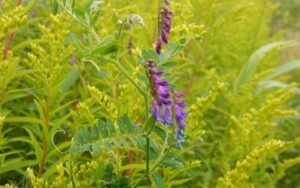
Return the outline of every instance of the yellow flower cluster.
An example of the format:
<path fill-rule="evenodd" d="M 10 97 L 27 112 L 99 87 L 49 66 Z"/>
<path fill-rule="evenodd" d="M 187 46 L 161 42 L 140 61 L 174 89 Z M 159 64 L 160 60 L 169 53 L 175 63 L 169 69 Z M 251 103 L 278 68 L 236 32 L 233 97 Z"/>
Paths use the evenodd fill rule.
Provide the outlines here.
<path fill-rule="evenodd" d="M 56 166 L 56 174 L 53 180 L 49 182 L 45 179 L 36 177 L 33 170 L 29 168 L 26 170 L 26 174 L 31 186 L 34 188 L 59 188 L 64 187 L 68 188 L 79 187 L 94 187 L 99 184 L 100 180 L 96 178 L 99 172 L 99 170 L 103 172 L 105 170 L 103 164 L 108 162 L 110 160 L 110 156 L 107 152 L 103 151 L 101 155 L 97 158 L 91 160 L 91 161 L 77 165 L 76 165 L 71 161 L 65 163 L 61 163 Z"/>
<path fill-rule="evenodd" d="M 293 85 L 289 86 L 289 87 L 277 90 L 267 96 L 263 105 L 257 108 L 252 107 L 247 112 L 243 113 L 239 113 L 240 118 L 236 117 L 232 114 L 231 118 L 233 121 L 235 127 L 230 130 L 231 140 L 231 144 L 237 151 L 237 157 L 240 158 L 249 152 L 255 147 L 263 143 L 271 134 L 275 126 L 274 119 L 280 117 L 288 115 L 295 115 L 296 113 L 295 111 L 291 110 L 282 109 L 283 104 L 284 104 L 294 95 Z"/>
<path fill-rule="evenodd" d="M 191 135 L 195 135 L 193 136 L 198 137 L 204 134 L 203 130 L 201 130 L 201 126 L 202 127 L 206 124 L 203 120 L 203 117 L 204 113 L 215 100 L 218 95 L 226 88 L 225 84 L 221 82 L 218 82 L 214 88 L 210 91 L 207 97 L 205 97 L 197 98 L 197 102 L 195 104 L 191 105 L 188 119 L 187 120 L 188 125 L 192 125 L 186 131 L 189 136 L 194 137 Z"/>
<path fill-rule="evenodd" d="M 113 99 L 107 95 L 103 92 L 98 90 L 96 87 L 92 86 L 89 85 L 87 88 L 93 98 L 101 105 L 104 110 L 104 111 L 108 113 L 107 115 L 108 115 L 113 119 L 111 120 L 116 120 L 118 115 L 118 110 Z"/>
<path fill-rule="evenodd" d="M 17 7 L 13 9 L 14 10 L 9 11 L 5 14 L 0 17 L 0 26 L 1 24 L 0 31 L 0 41 L 4 39 L 9 33 L 15 31 L 15 29 L 23 25 L 27 21 L 27 17 L 24 13 L 24 7 L 20 6 Z"/>
<path fill-rule="evenodd" d="M 80 102 L 76 105 L 76 109 L 72 112 L 73 114 L 74 122 L 76 122 L 77 126 L 83 125 L 86 124 L 91 125 L 95 124 L 97 120 L 96 118 L 90 110 L 94 103 L 92 99 L 93 98 L 89 98 L 84 101 Z"/>
<path fill-rule="evenodd" d="M 297 158 L 287 159 L 285 160 L 277 166 L 276 171 L 276 179 L 279 180 L 283 177 L 284 177 L 285 173 L 285 170 L 295 165 L 300 163 L 300 157 L 295 157 Z"/>
<path fill-rule="evenodd" d="M 278 152 L 282 149 L 283 149 L 286 143 L 284 141 L 276 140 L 271 140 L 266 143 L 262 145 L 257 147 L 243 160 L 236 163 L 236 167 L 228 172 L 227 171 L 226 175 L 218 180 L 217 188 L 227 188 L 254 187 L 254 185 L 250 183 L 248 183 L 248 180 L 251 174 L 262 162 L 268 158 L 273 156 L 274 152 Z"/>
<path fill-rule="evenodd" d="M 175 26 L 172 30 L 172 35 L 176 36 L 174 37 L 176 38 L 180 38 L 180 36 L 189 36 L 193 38 L 198 39 L 202 38 L 206 33 L 205 27 L 204 25 L 190 24 L 183 24 Z"/>
<path fill-rule="evenodd" d="M 30 77 L 27 79 L 32 79 L 35 83 L 41 86 L 45 85 L 45 82 L 49 86 L 54 86 L 61 82 L 64 78 L 61 76 L 65 72 L 69 72 L 72 68 L 69 66 L 63 66 L 62 63 L 71 64 L 66 59 L 71 55 L 74 50 L 74 47 L 70 45 L 64 45 L 64 41 L 68 33 L 68 29 L 70 25 L 70 18 L 64 13 L 56 15 L 50 15 L 50 20 L 51 26 L 47 27 L 43 25 L 38 25 L 42 36 L 38 43 L 34 42 L 30 43 L 31 52 L 27 53 L 27 59 L 24 60 L 24 65 L 37 70 L 40 76 L 38 78 L 34 77 Z M 48 44 L 45 47 L 44 44 Z"/>
<path fill-rule="evenodd" d="M 5 60 L 2 60 L 2 56 L 1 55 L 0 62 L 0 99 L 1 101 L 2 93 L 6 88 L 8 84 L 11 80 L 12 79 L 16 76 L 15 72 L 18 70 L 18 66 L 19 58 L 9 57 Z"/>

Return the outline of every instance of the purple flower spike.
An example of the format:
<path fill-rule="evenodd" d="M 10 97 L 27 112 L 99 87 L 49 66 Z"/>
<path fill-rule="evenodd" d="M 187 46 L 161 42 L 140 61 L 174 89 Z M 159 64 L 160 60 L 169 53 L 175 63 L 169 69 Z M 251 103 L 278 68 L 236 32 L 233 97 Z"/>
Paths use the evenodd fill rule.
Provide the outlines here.
<path fill-rule="evenodd" d="M 187 105 L 179 99 L 184 96 L 184 95 L 175 91 L 174 92 L 174 96 L 175 104 L 174 111 L 176 122 L 177 125 L 180 130 L 184 129 L 186 126 L 185 122 L 183 121 L 187 118 L 187 114 L 183 111 L 183 108 Z"/>
<path fill-rule="evenodd" d="M 161 53 L 162 43 L 167 44 L 168 44 L 168 39 L 171 31 L 172 21 L 172 17 L 173 13 L 170 10 L 170 0 L 166 0 L 164 1 L 165 5 L 161 8 L 161 13 L 160 18 L 161 16 L 160 25 L 160 35 L 157 41 L 156 46 L 156 52 L 159 56 Z"/>
<path fill-rule="evenodd" d="M 185 136 L 183 133 L 183 129 L 187 127 L 185 120 L 187 117 L 187 113 L 184 112 L 184 108 L 187 104 L 181 100 L 184 96 L 183 94 L 172 90 L 168 82 L 162 78 L 165 72 L 161 70 L 157 70 L 157 66 L 153 59 L 148 59 L 146 64 L 147 72 L 151 88 L 151 93 L 153 98 L 152 105 L 152 112 L 155 119 L 163 124 L 167 124 L 171 125 L 176 124 L 177 126 L 176 136 L 174 137 L 175 145 L 178 149 L 182 149 L 181 142 L 184 140 Z M 172 18 L 173 14 L 170 9 L 170 0 L 164 0 L 164 5 L 161 7 L 160 14 L 159 36 L 156 43 L 156 54 L 161 55 L 162 45 L 168 44 L 172 26 Z M 174 119 L 171 118 L 174 117 Z"/>
<path fill-rule="evenodd" d="M 149 77 L 151 85 L 151 93 L 153 97 L 152 106 L 152 111 L 154 118 L 164 124 L 173 124 L 173 122 L 171 118 L 170 107 L 173 103 L 170 99 L 171 93 L 170 95 L 170 90 L 169 83 L 165 80 L 161 79 L 161 77 L 164 73 L 163 71 L 159 70 L 156 69 L 156 65 L 153 59 L 145 61 L 147 62 L 147 64 Z"/>

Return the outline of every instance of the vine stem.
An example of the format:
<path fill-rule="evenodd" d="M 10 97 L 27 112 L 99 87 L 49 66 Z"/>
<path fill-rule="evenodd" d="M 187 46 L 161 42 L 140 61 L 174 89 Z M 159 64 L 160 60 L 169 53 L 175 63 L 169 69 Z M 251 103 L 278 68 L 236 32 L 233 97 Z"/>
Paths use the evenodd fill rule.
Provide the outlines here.
<path fill-rule="evenodd" d="M 112 61 L 116 66 L 127 78 L 142 96 L 143 96 L 145 105 L 145 112 L 147 119 L 148 117 L 148 100 L 147 95 L 135 82 L 129 75 L 125 68 L 116 60 L 109 60 Z"/>
<path fill-rule="evenodd" d="M 71 167 L 70 172 L 71 180 L 73 188 L 77 188 L 76 187 L 73 174 L 73 163 L 74 162 L 70 161 L 70 169 Z"/>
<path fill-rule="evenodd" d="M 149 171 L 150 167 L 149 169 L 150 163 L 150 140 L 148 134 L 146 137 L 146 149 L 147 147 L 146 156 L 147 154 L 146 159 L 146 176 L 149 177 Z"/>
<path fill-rule="evenodd" d="M 153 172 L 156 168 L 157 167 L 158 167 L 160 163 L 161 163 L 165 156 L 165 151 L 167 148 L 169 144 L 168 144 L 169 142 L 168 141 L 169 139 L 168 130 L 166 130 L 166 137 L 163 145 L 163 149 L 161 151 L 159 156 L 157 160 L 151 169 L 150 172 Z"/>

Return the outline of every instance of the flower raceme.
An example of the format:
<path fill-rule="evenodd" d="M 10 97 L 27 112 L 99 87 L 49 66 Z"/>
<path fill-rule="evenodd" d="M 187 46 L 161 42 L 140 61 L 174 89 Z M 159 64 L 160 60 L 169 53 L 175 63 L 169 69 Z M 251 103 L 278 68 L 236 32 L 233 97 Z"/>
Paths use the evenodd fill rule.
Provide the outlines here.
<path fill-rule="evenodd" d="M 160 70 L 157 70 L 157 66 L 154 61 L 155 60 L 149 59 L 151 60 L 147 60 L 147 72 L 149 77 L 151 88 L 151 93 L 153 97 L 152 106 L 152 112 L 155 119 L 160 122 L 164 124 L 168 124 L 170 125 L 174 124 L 174 123 L 171 117 L 171 110 L 173 110 L 175 122 L 180 130 L 185 129 L 186 125 L 184 121 L 187 116 L 183 109 L 186 105 L 181 99 L 185 96 L 177 91 L 172 92 L 168 82 L 162 79 L 164 72 Z"/>
<path fill-rule="evenodd" d="M 156 69 L 156 65 L 153 59 L 149 60 L 147 60 L 148 73 L 150 82 L 151 84 L 151 93 L 154 98 L 152 102 L 152 111 L 154 118 L 164 124 L 173 124 L 173 122 L 171 118 L 170 109 L 172 105 L 172 101 L 170 99 L 171 94 L 170 93 L 170 87 L 168 82 L 160 78 L 164 73 L 163 71 L 159 70 Z"/>
<path fill-rule="evenodd" d="M 156 51 L 160 56 L 162 45 L 162 43 L 167 44 L 168 44 L 168 38 L 170 34 L 171 30 L 172 22 L 172 16 L 173 14 L 170 9 L 170 2 L 169 0 L 165 0 L 164 2 L 165 4 L 161 9 L 160 16 L 161 20 L 160 21 L 160 35 L 157 41 L 156 46 Z"/>
<path fill-rule="evenodd" d="M 183 110 L 186 105 L 182 100 L 184 95 L 176 91 L 172 90 L 168 82 L 168 81 L 162 79 L 164 71 L 157 69 L 157 66 L 153 59 L 148 59 L 146 63 L 147 74 L 150 82 L 151 88 L 151 93 L 153 97 L 152 106 L 152 113 L 156 121 L 158 121 L 164 124 L 174 125 L 175 124 L 177 125 L 177 129 L 176 134 L 174 138 L 175 142 L 175 146 L 179 149 L 181 149 L 181 143 L 184 139 L 183 129 L 187 126 L 185 122 L 187 115 Z M 172 21 L 172 16 L 173 14 L 170 9 L 170 0 L 164 0 L 164 4 L 160 11 L 160 23 L 159 27 L 160 31 L 160 34 L 157 40 L 156 47 L 156 54 L 159 56 L 161 53 L 161 49 L 163 44 L 168 44 L 168 39 L 171 31 Z"/>

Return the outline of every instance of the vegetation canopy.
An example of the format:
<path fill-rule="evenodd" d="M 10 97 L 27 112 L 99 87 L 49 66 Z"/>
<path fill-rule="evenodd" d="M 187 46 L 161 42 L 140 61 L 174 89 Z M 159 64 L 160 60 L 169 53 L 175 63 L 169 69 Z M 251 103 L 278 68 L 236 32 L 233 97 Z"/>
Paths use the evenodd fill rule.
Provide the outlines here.
<path fill-rule="evenodd" d="M 0 0 L 0 188 L 95 188 L 130 188 L 137 187 L 170 188 L 182 187 L 223 188 L 300 188 L 300 122 L 299 79 L 298 75 L 300 66 L 299 43 L 300 3 L 295 0 L 154 0 Z"/>

